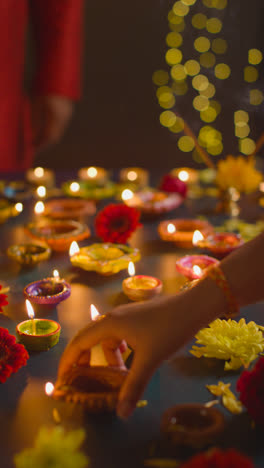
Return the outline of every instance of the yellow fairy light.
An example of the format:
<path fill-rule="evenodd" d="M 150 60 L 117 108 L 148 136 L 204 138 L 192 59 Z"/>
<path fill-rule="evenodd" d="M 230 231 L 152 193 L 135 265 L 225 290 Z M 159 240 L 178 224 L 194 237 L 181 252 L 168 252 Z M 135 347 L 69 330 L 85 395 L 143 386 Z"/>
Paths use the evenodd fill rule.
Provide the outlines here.
<path fill-rule="evenodd" d="M 185 79 L 186 75 L 186 72 L 184 66 L 180 64 L 176 64 L 178 65 L 174 65 L 171 69 L 171 75 L 173 79 L 177 81 L 181 81 Z"/>
<path fill-rule="evenodd" d="M 185 72 L 190 76 L 194 76 L 198 74 L 199 74 L 200 70 L 200 65 L 196 60 L 192 60 L 192 59 L 186 62 L 184 66 Z"/>
<path fill-rule="evenodd" d="M 226 53 L 228 45 L 226 40 L 221 38 L 217 38 L 212 41 L 212 45 L 211 47 L 213 52 L 217 54 L 222 54 Z"/>
<path fill-rule="evenodd" d="M 154 72 L 152 78 L 153 83 L 158 86 L 166 85 L 168 83 L 169 79 L 169 75 L 167 71 L 162 70 L 158 70 Z"/>
<path fill-rule="evenodd" d="M 219 102 L 215 100 L 211 100 L 210 102 L 210 106 L 215 109 L 215 110 L 217 114 L 218 115 L 221 111 L 221 106 L 220 102 Z"/>
<path fill-rule="evenodd" d="M 214 85 L 211 83 L 209 83 L 207 88 L 204 90 L 199 90 L 199 91 L 201 95 L 206 97 L 208 98 L 212 98 L 215 94 L 216 90 Z"/>
<path fill-rule="evenodd" d="M 258 75 L 258 71 L 255 67 L 251 66 L 248 66 L 244 68 L 244 80 L 247 82 L 254 82 L 258 79 L 259 73 Z"/>
<path fill-rule="evenodd" d="M 200 62 L 201 66 L 205 67 L 206 68 L 210 68 L 214 66 L 216 61 L 216 58 L 214 54 L 210 52 L 206 52 L 202 54 L 201 54 L 200 58 Z"/>
<path fill-rule="evenodd" d="M 213 107 L 209 106 L 206 110 L 200 112 L 200 117 L 203 121 L 208 123 L 212 122 L 216 119 L 217 115 L 217 113 L 215 109 Z"/>
<path fill-rule="evenodd" d="M 184 31 L 185 27 L 185 23 L 183 18 L 177 17 L 175 18 L 180 18 L 181 22 L 180 23 L 176 22 L 178 23 L 171 23 L 170 21 L 169 26 L 171 30 L 171 31 L 180 33 Z"/>
<path fill-rule="evenodd" d="M 249 98 L 251 106 L 252 105 L 260 105 L 263 101 L 264 97 L 262 91 L 261 91 L 257 89 L 252 89 L 254 90 L 250 90 L 250 94 Z"/>
<path fill-rule="evenodd" d="M 253 139 L 248 138 L 244 138 L 239 141 L 239 146 L 240 152 L 246 155 L 249 155 L 253 153 L 255 149 L 256 145 Z"/>
<path fill-rule="evenodd" d="M 176 115 L 171 111 L 165 111 L 160 114 L 160 121 L 161 125 L 162 125 L 169 128 L 170 127 L 171 127 L 175 124 L 176 120 Z"/>
<path fill-rule="evenodd" d="M 175 98 L 173 94 L 168 92 L 169 93 L 162 93 L 159 97 L 159 102 L 160 106 L 164 108 L 164 109 L 168 109 L 172 108 L 175 104 Z"/>
<path fill-rule="evenodd" d="M 181 96 L 186 94 L 188 90 L 188 83 L 187 85 L 186 81 L 178 81 L 180 82 L 175 81 L 172 85 L 172 89 L 175 95 L 176 94 L 177 96 Z"/>
<path fill-rule="evenodd" d="M 186 136 L 182 136 L 178 141 L 178 146 L 181 151 L 185 152 L 189 152 L 193 150 L 195 146 L 195 143 L 192 137 Z"/>
<path fill-rule="evenodd" d="M 210 41 L 207 37 L 203 36 L 201 36 L 196 39 L 195 39 L 194 43 L 194 47 L 197 51 L 201 53 L 206 52 L 210 49 Z"/>
<path fill-rule="evenodd" d="M 179 133 L 183 131 L 184 129 L 184 122 L 182 118 L 178 117 L 176 117 L 176 119 L 175 123 L 171 126 L 169 128 L 170 131 L 174 133 Z"/>
<path fill-rule="evenodd" d="M 211 8 L 215 8 L 219 10 L 220 10 L 224 9 L 227 5 L 227 0 L 203 0 L 203 4 L 208 7 Z"/>
<path fill-rule="evenodd" d="M 204 96 L 196 96 L 193 101 L 193 106 L 196 110 L 201 111 L 206 110 L 208 108 L 209 104 L 209 99 Z"/>
<path fill-rule="evenodd" d="M 205 15 L 201 13 L 196 13 L 198 14 L 193 15 L 192 20 L 192 25 L 197 29 L 204 29 L 206 27 L 207 19 L 206 15 Z"/>
<path fill-rule="evenodd" d="M 180 1 L 177 1 L 173 6 L 173 13 L 181 17 L 186 16 L 189 12 L 189 6 L 185 4 Z"/>
<path fill-rule="evenodd" d="M 170 87 L 168 86 L 162 86 L 157 89 L 156 94 L 157 98 L 159 99 L 162 94 L 167 93 L 172 93 L 172 91 Z"/>
<path fill-rule="evenodd" d="M 231 71 L 230 67 L 226 64 L 222 63 L 215 65 L 215 75 L 218 79 L 222 79 L 222 80 L 226 79 L 230 76 L 231 72 Z"/>
<path fill-rule="evenodd" d="M 174 14 L 173 10 L 170 10 L 168 14 L 168 19 L 169 23 L 174 24 L 181 24 L 183 22 L 183 18 L 175 14 Z"/>
<path fill-rule="evenodd" d="M 176 32 L 171 32 L 167 34 L 166 38 L 166 42 L 169 47 L 180 47 L 183 41 L 182 35 L 180 33 Z"/>
<path fill-rule="evenodd" d="M 245 138 L 249 135 L 250 131 L 250 128 L 247 123 L 243 123 L 245 124 L 242 126 L 235 126 L 235 136 L 239 138 Z"/>
<path fill-rule="evenodd" d="M 211 18 L 207 20 L 206 24 L 206 28 L 209 33 L 211 33 L 216 34 L 220 32 L 222 28 L 222 23 L 220 19 L 216 18 Z"/>
<path fill-rule="evenodd" d="M 234 121 L 237 126 L 240 123 L 238 122 L 243 122 L 248 123 L 249 119 L 249 115 L 246 111 L 240 110 L 239 110 L 234 113 Z"/>
<path fill-rule="evenodd" d="M 189 6 L 194 5 L 196 2 L 196 0 L 181 0 L 182 3 Z"/>
<path fill-rule="evenodd" d="M 257 65 L 262 61 L 263 57 L 263 55 L 261 51 L 257 49 L 250 49 L 248 52 L 248 60 L 249 64 L 253 65 Z"/>
<path fill-rule="evenodd" d="M 216 156 L 220 155 L 223 151 L 223 145 L 221 141 L 220 140 L 217 144 L 213 145 L 208 145 L 207 148 L 208 153 L 212 155 L 212 156 Z"/>
<path fill-rule="evenodd" d="M 182 53 L 179 49 L 175 48 L 172 48 L 167 51 L 165 56 L 166 62 L 170 65 L 174 65 L 180 63 L 182 60 Z"/>
<path fill-rule="evenodd" d="M 192 83 L 193 88 L 197 90 L 197 91 L 201 91 L 205 90 L 208 86 L 208 79 L 205 75 L 199 74 L 193 78 Z"/>

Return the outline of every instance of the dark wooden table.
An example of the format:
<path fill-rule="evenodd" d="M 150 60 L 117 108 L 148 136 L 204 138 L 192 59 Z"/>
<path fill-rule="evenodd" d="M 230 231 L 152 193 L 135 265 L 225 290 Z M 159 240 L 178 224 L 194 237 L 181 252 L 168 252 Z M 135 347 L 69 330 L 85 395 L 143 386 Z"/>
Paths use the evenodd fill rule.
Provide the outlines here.
<path fill-rule="evenodd" d="M 148 406 L 136 410 L 128 422 L 124 423 L 113 417 L 105 416 L 95 417 L 87 416 L 80 409 L 55 402 L 44 394 L 44 386 L 47 381 L 55 381 L 59 360 L 64 348 L 73 335 L 90 320 L 89 313 L 89 304 L 94 303 L 102 313 L 116 305 L 128 302 L 122 292 L 121 282 L 128 275 L 125 271 L 110 277 L 104 277 L 77 269 L 72 267 L 67 253 L 61 254 L 54 253 L 49 261 L 43 262 L 31 270 L 24 270 L 7 258 L 5 251 L 9 245 L 27 240 L 22 226 L 33 217 L 33 203 L 28 203 L 24 213 L 1 226 L 0 283 L 10 286 L 9 299 L 9 306 L 5 308 L 5 315 L 0 315 L 0 326 L 8 328 L 11 333 L 15 333 L 16 324 L 26 318 L 23 287 L 32 281 L 49 276 L 54 268 L 59 269 L 60 275 L 71 283 L 72 291 L 70 298 L 55 308 L 42 313 L 42 315 L 59 321 L 62 327 L 62 333 L 58 345 L 49 351 L 33 355 L 29 358 L 28 365 L 15 374 L 4 384 L 0 384 L 0 428 L 1 468 L 13 468 L 13 455 L 23 449 L 32 445 L 40 426 L 53 424 L 52 411 L 56 406 L 62 417 L 63 425 L 67 428 L 85 427 L 86 433 L 85 451 L 91 457 L 92 467 L 104 468 L 135 467 L 143 466 L 144 460 L 150 457 L 172 457 L 179 458 L 181 454 L 164 440 L 160 433 L 160 419 L 163 412 L 172 405 L 185 402 L 207 402 L 211 397 L 204 385 L 216 383 L 220 379 L 226 382 L 231 382 L 233 390 L 239 373 L 223 372 L 223 362 L 217 362 L 213 366 L 209 361 L 192 357 L 189 352 L 189 346 L 182 350 L 169 362 L 164 363 L 154 376 L 149 384 L 144 397 L 148 400 Z M 158 221 L 147 223 L 132 237 L 131 245 L 141 248 L 142 260 L 137 266 L 137 273 L 151 274 L 160 278 L 164 283 L 164 294 L 170 294 L 177 290 L 184 281 L 175 271 L 175 260 L 187 252 L 176 249 L 174 245 L 160 241 L 157 232 Z M 252 429 L 250 420 L 246 413 L 233 417 L 223 409 L 228 421 L 228 425 L 221 443 L 221 447 L 235 447 L 254 457 L 257 467 L 264 467 L 263 433 Z M 263 303 L 244 308 L 241 315 L 264 326 Z M 177 210 L 177 217 L 191 217 L 201 212 L 201 202 L 188 202 Z M 218 219 L 214 216 L 211 221 L 218 223 Z"/>

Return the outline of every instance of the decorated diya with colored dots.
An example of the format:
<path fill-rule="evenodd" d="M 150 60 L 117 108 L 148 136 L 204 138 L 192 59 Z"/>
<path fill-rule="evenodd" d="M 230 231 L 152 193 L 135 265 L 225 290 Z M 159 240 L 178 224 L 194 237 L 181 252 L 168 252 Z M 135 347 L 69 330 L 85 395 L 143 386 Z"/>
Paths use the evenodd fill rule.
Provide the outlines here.
<path fill-rule="evenodd" d="M 136 208 L 141 211 L 142 215 L 147 216 L 158 216 L 168 212 L 172 211 L 177 208 L 181 205 L 183 201 L 183 197 L 177 193 L 170 193 L 159 191 L 147 190 L 132 193 L 131 198 L 125 199 L 124 202 L 126 205 L 131 207 Z"/>
<path fill-rule="evenodd" d="M 43 305 L 56 305 L 70 296 L 71 292 L 71 286 L 63 279 L 52 277 L 29 283 L 24 289 L 24 296 L 32 303 Z"/>
<path fill-rule="evenodd" d="M 86 216 L 91 216 L 95 214 L 96 208 L 95 203 L 92 201 L 79 199 L 61 198 L 56 199 L 52 199 L 45 202 L 45 206 L 44 215 L 50 218 L 55 219 L 78 219 L 82 218 Z"/>
<path fill-rule="evenodd" d="M 104 366 L 93 366 L 89 367 L 85 366 L 77 366 L 72 368 L 63 378 L 63 381 L 56 385 L 52 397 L 56 400 L 62 400 L 69 403 L 80 404 L 86 411 L 93 413 L 110 412 L 114 411 L 117 405 L 119 392 L 129 371 L 123 369 Z"/>
<path fill-rule="evenodd" d="M 42 219 L 35 223 L 31 223 L 26 227 L 26 231 L 31 237 L 35 239 L 46 243 L 55 251 L 63 251 L 68 250 L 70 246 L 73 241 L 80 241 L 85 239 L 90 236 L 90 230 L 86 225 L 76 221 L 72 220 L 54 220 Z"/>
<path fill-rule="evenodd" d="M 165 221 L 161 222 L 158 227 L 158 232 L 162 240 L 173 242 L 179 247 L 188 249 L 193 248 L 193 236 L 195 231 L 198 230 L 204 237 L 214 232 L 214 228 L 209 222 L 205 220 L 187 219 L 172 219 L 174 220 Z"/>
<path fill-rule="evenodd" d="M 24 244 L 19 244 L 13 245 L 8 248 L 7 253 L 8 257 L 15 261 L 21 265 L 27 267 L 31 267 L 42 261 L 49 259 L 50 255 L 51 255 L 51 251 L 50 247 L 46 244 L 41 244 L 28 243 Z"/>
<path fill-rule="evenodd" d="M 189 404 L 179 404 L 169 409 L 163 414 L 161 422 L 161 430 L 169 439 L 172 443 L 181 446 L 186 446 L 194 448 L 202 448 L 215 443 L 225 428 L 225 422 L 223 414 L 220 411 L 213 407 L 207 407 L 204 405 L 197 403 L 191 403 Z"/>
<path fill-rule="evenodd" d="M 103 275 L 111 275 L 128 268 L 129 262 L 136 262 L 140 260 L 141 256 L 139 250 L 122 244 L 104 243 L 96 243 L 82 248 L 81 248 L 70 257 L 71 263 L 76 266 L 88 271 L 94 271 Z"/>
<path fill-rule="evenodd" d="M 76 197 L 93 200 L 98 201 L 96 200 L 101 200 L 113 197 L 116 191 L 116 187 L 114 183 L 108 180 L 103 186 L 97 185 L 91 182 L 87 181 L 81 181 L 75 182 L 77 181 L 69 182 L 62 184 L 62 191 L 68 196 L 72 197 Z"/>
<path fill-rule="evenodd" d="M 208 250 L 214 255 L 218 257 L 222 257 L 227 255 L 245 243 L 244 242 L 241 236 L 238 234 L 227 232 L 214 232 L 204 237 L 204 239 L 199 240 L 196 244 L 199 248 Z"/>
<path fill-rule="evenodd" d="M 205 255 L 187 255 L 180 258 L 176 261 L 176 268 L 179 273 L 183 275 L 187 278 L 191 280 L 200 279 L 205 275 L 208 268 L 219 263 L 218 259 Z"/>

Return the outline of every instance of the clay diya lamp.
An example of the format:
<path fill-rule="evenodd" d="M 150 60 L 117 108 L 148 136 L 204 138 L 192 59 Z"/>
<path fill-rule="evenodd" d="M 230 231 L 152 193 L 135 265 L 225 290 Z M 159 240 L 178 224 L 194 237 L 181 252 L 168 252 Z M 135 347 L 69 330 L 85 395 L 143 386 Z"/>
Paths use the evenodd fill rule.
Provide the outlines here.
<path fill-rule="evenodd" d="M 194 448 L 202 448 L 215 443 L 218 438 L 222 433 L 225 427 L 225 422 L 223 414 L 220 411 L 213 407 L 207 407 L 204 405 L 197 403 L 191 403 L 189 404 L 179 404 L 169 409 L 163 414 L 161 422 L 161 430 L 169 439 L 173 443 L 179 446 L 186 446 Z"/>
<path fill-rule="evenodd" d="M 206 273 L 207 269 L 211 266 L 219 263 L 218 259 L 205 255 L 187 255 L 182 257 L 176 261 L 176 268 L 179 273 L 183 275 L 190 280 L 201 279 Z"/>
<path fill-rule="evenodd" d="M 93 167 L 87 167 L 81 168 L 78 172 L 78 176 L 80 180 L 89 182 L 91 184 L 98 186 L 104 186 L 108 180 L 109 176 L 108 171 L 101 167 L 95 167 L 91 166 Z"/>
<path fill-rule="evenodd" d="M 50 188 L 54 186 L 55 180 L 55 176 L 53 171 L 49 169 L 40 167 L 36 167 L 38 168 L 32 168 L 27 170 L 26 173 L 26 179 L 31 185 L 38 186 L 44 186 L 48 188 Z"/>
<path fill-rule="evenodd" d="M 135 275 L 135 268 L 133 262 L 130 262 L 128 269 L 129 277 L 123 280 L 122 284 L 122 288 L 124 293 L 130 300 L 135 301 L 144 301 L 152 298 L 160 294 L 162 290 L 163 286 L 162 281 L 152 276 L 140 275 Z"/>
<path fill-rule="evenodd" d="M 32 192 L 29 186 L 23 181 L 12 181 L 5 185 L 3 189 L 3 193 L 6 198 L 21 201 L 26 200 L 32 197 Z"/>
<path fill-rule="evenodd" d="M 34 311 L 29 301 L 25 301 L 30 319 L 22 322 L 17 325 L 16 330 L 16 334 L 19 342 L 23 344 L 28 351 L 37 351 L 35 352 L 45 351 L 49 349 L 57 344 L 59 340 L 61 329 L 61 325 L 53 320 L 43 319 L 38 319 L 34 318 Z"/>
<path fill-rule="evenodd" d="M 104 243 L 97 243 L 85 247 L 79 248 L 77 244 L 73 243 L 71 246 L 69 254 L 72 265 L 79 267 L 87 271 L 94 271 L 103 275 L 111 275 L 117 273 L 123 269 L 127 269 L 130 261 L 135 262 L 140 260 L 141 256 L 139 250 L 122 244 Z"/>
<path fill-rule="evenodd" d="M 121 184 L 122 183 L 133 183 L 139 188 L 145 188 L 149 183 L 149 175 L 148 171 L 142 168 L 136 167 L 129 167 L 121 170 L 119 176 Z"/>
<path fill-rule="evenodd" d="M 46 305 L 56 305 L 70 296 L 71 292 L 71 287 L 64 279 L 60 279 L 59 276 L 52 276 L 54 277 L 47 278 L 37 281 L 31 283 L 27 285 L 24 289 L 24 295 L 29 301 L 37 304 Z M 54 271 L 57 273 L 57 270 Z"/>
<path fill-rule="evenodd" d="M 8 201 L 4 199 L 0 199 L 0 223 L 4 223 L 6 221 L 11 217 L 13 217 L 17 216 L 23 211 L 23 207 L 22 203 L 13 204 Z"/>
<path fill-rule="evenodd" d="M 64 251 L 68 250 L 70 246 L 73 241 L 80 241 L 85 239 L 90 236 L 90 230 L 86 225 L 76 221 L 72 220 L 53 220 L 41 219 L 35 223 L 31 223 L 26 227 L 26 231 L 31 237 L 35 239 L 46 243 L 50 246 L 52 250 L 57 251 Z"/>
<path fill-rule="evenodd" d="M 38 244 L 28 243 L 26 244 L 21 244 L 13 245 L 8 248 L 7 253 L 8 257 L 25 267 L 31 267 L 42 261 L 49 259 L 51 254 L 51 250 L 48 245 L 42 244 Z"/>
<path fill-rule="evenodd" d="M 123 369 L 104 366 L 92 366 L 89 367 L 75 366 L 63 377 L 63 381 L 56 384 L 52 396 L 56 400 L 62 400 L 66 402 L 70 402 L 75 404 L 79 404 L 87 411 L 91 413 L 95 413 L 110 412 L 114 411 L 117 405 L 119 392 L 129 371 Z"/>
<path fill-rule="evenodd" d="M 193 236 L 195 231 L 199 230 L 203 236 L 208 235 L 214 231 L 213 226 L 208 222 L 204 220 L 188 219 L 173 219 L 175 220 L 164 221 L 159 224 L 158 229 L 159 234 L 161 238 L 166 241 L 174 242 L 178 247 L 182 248 L 189 249 L 193 248 Z"/>
<path fill-rule="evenodd" d="M 199 248 L 208 250 L 214 255 L 221 258 L 227 255 L 245 243 L 239 234 L 224 232 L 215 232 L 208 235 L 203 238 L 205 239 L 198 240 L 195 245 L 197 245 Z"/>
<path fill-rule="evenodd" d="M 199 172 L 196 170 L 191 168 L 185 167 L 180 167 L 182 168 L 177 168 L 172 170 L 170 173 L 172 176 L 177 177 L 183 182 L 184 182 L 188 185 L 196 184 L 198 182 L 199 178 Z"/>
<path fill-rule="evenodd" d="M 67 196 L 88 199 L 98 201 L 96 200 L 101 200 L 113 197 L 116 191 L 116 186 L 112 181 L 108 181 L 102 186 L 96 185 L 88 181 L 70 181 L 62 184 L 62 190 Z"/>
<path fill-rule="evenodd" d="M 91 216 L 95 214 L 96 208 L 95 203 L 91 201 L 79 199 L 60 198 L 56 199 L 52 199 L 45 202 L 45 206 L 44 215 L 50 218 L 55 219 L 77 219 L 77 220 L 86 216 Z"/>
<path fill-rule="evenodd" d="M 177 193 L 168 193 L 160 191 L 145 190 L 145 191 L 138 192 L 132 193 L 132 196 L 126 197 L 122 196 L 124 203 L 128 206 L 136 208 L 141 211 L 142 215 L 146 217 L 156 217 L 174 210 L 180 206 L 183 201 L 183 197 Z"/>

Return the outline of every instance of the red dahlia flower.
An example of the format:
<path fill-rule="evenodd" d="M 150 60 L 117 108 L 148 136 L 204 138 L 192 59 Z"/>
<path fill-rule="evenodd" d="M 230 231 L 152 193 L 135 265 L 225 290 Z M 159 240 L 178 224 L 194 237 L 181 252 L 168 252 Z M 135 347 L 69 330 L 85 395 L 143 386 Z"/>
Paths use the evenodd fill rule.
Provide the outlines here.
<path fill-rule="evenodd" d="M 8 295 L 4 294 L 0 293 L 0 311 L 2 314 L 3 310 L 2 307 L 8 305 L 7 296 Z M 0 285 L 0 292 L 2 288 L 2 285 Z"/>
<path fill-rule="evenodd" d="M 254 468 L 252 461 L 247 457 L 241 454 L 233 449 L 229 449 L 231 450 L 223 451 L 218 450 L 210 451 L 205 453 L 199 454 L 193 457 L 188 461 L 182 465 L 182 468 Z"/>
<path fill-rule="evenodd" d="M 251 417 L 259 424 L 263 426 L 264 424 L 264 357 L 260 357 L 254 367 L 251 371 L 246 370 L 242 373 L 237 382 L 237 390 L 240 394 L 240 399 L 243 404 L 246 408 Z"/>
<path fill-rule="evenodd" d="M 170 192 L 179 193 L 184 198 L 187 194 L 187 184 L 179 179 L 180 178 L 170 175 L 172 174 L 168 174 L 163 177 L 159 189 L 166 192 Z"/>
<path fill-rule="evenodd" d="M 127 206 L 123 204 L 108 204 L 103 210 L 99 212 L 95 220 L 95 224 L 96 234 L 105 242 L 109 242 L 125 244 L 128 239 L 138 226 L 142 226 L 139 222 L 140 212 L 134 208 Z"/>
<path fill-rule="evenodd" d="M 9 334 L 8 330 L 0 327 L 0 383 L 4 383 L 10 376 L 13 373 L 17 372 L 22 366 L 26 365 L 29 356 L 26 350 L 23 345 L 16 343 L 16 339 L 15 336 Z"/>

